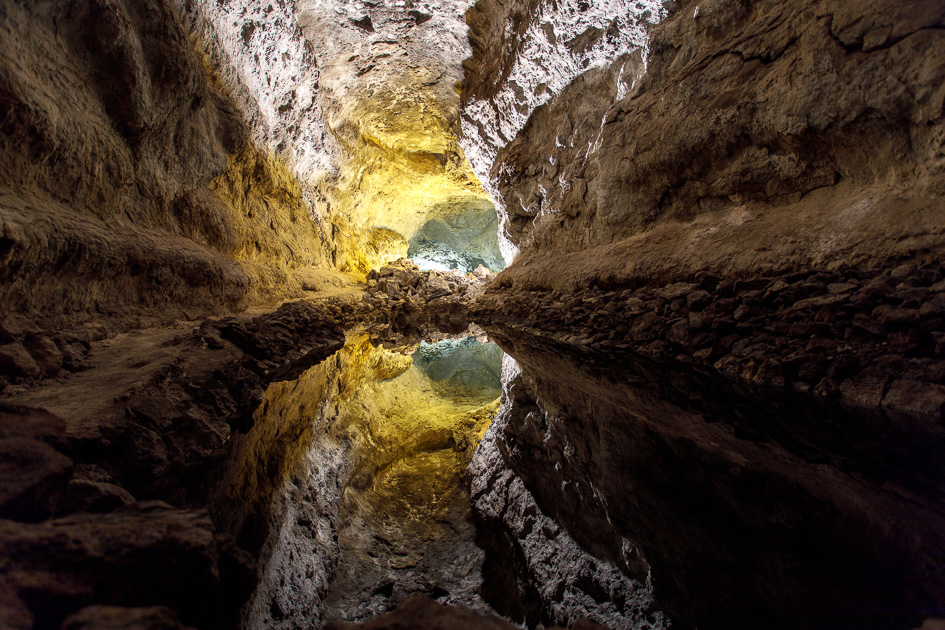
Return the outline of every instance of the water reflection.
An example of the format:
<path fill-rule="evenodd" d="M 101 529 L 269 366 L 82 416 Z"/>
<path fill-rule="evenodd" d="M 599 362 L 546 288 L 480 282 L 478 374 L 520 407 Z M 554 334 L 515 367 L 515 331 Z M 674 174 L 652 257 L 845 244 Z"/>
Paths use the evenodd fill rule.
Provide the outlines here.
<path fill-rule="evenodd" d="M 657 606 L 668 613 L 674 626 L 708 628 L 907 628 L 920 626 L 931 602 L 941 602 L 945 545 L 943 440 L 927 437 L 919 441 L 863 411 L 831 405 L 786 391 L 748 391 L 718 377 L 636 356 L 596 354 L 514 332 L 489 329 L 490 333 L 522 369 L 506 383 L 508 400 L 477 455 L 477 461 L 494 439 L 499 462 L 482 464 L 500 482 L 511 472 L 535 498 L 540 518 L 547 517 L 598 558 L 608 560 L 629 576 L 651 567 Z M 527 543 L 516 536 L 494 535 L 487 565 L 510 572 L 504 592 L 492 591 L 489 600 L 503 613 L 538 622 L 554 613 L 555 600 L 517 587 L 529 566 L 514 566 L 507 558 L 528 557 Z M 497 483 L 480 479 L 482 510 L 483 529 L 502 533 L 524 528 L 520 518 L 490 508 Z M 566 566 L 543 579 L 568 586 Z M 627 541 L 640 548 L 645 563 L 625 556 Z"/>
<path fill-rule="evenodd" d="M 445 602 L 476 608 L 487 608 L 479 597 L 483 553 L 475 544 L 475 533 L 471 522 L 468 490 L 463 482 L 464 471 L 497 409 L 500 392 L 501 350 L 493 344 L 481 344 L 474 336 L 464 339 L 420 344 L 411 356 L 412 365 L 396 377 L 363 385 L 356 397 L 366 411 L 361 420 L 369 433 L 368 444 L 389 443 L 386 456 L 378 457 L 377 449 L 362 454 L 344 491 L 338 518 L 339 563 L 325 602 L 325 619 L 362 620 L 391 609 L 413 593 L 427 593 Z"/>
<path fill-rule="evenodd" d="M 317 626 L 325 620 L 359 621 L 392 609 L 412 593 L 423 592 L 447 603 L 488 610 L 479 596 L 483 552 L 475 545 L 468 490 L 462 481 L 469 461 L 499 406 L 502 353 L 498 346 L 469 337 L 388 350 L 373 343 L 367 333 L 352 333 L 341 351 L 292 382 L 274 384 L 267 392 L 248 444 L 298 440 L 292 459 L 279 465 L 281 484 L 273 494 L 261 564 L 261 581 L 244 621 L 247 628 L 281 628 Z M 251 448 L 244 459 L 246 473 L 232 493 L 247 495 L 262 482 L 274 484 L 253 454 L 273 451 Z"/>

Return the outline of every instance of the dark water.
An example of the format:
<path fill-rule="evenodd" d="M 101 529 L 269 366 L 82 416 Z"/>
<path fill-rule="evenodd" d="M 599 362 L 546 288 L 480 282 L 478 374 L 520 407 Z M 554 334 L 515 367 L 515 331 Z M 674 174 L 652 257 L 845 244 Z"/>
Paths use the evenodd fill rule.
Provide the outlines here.
<path fill-rule="evenodd" d="M 658 628 L 664 612 L 674 628 L 918 628 L 924 619 L 945 613 L 945 442 L 906 435 L 867 412 L 846 409 L 791 392 L 742 387 L 707 373 L 632 356 L 594 353 L 501 330 L 488 331 L 495 343 L 483 344 L 473 337 L 416 345 L 408 355 L 350 343 L 321 378 L 335 379 L 321 408 L 324 435 L 310 449 L 309 496 L 317 496 L 321 534 L 306 525 L 276 544 L 287 553 L 318 555 L 305 577 L 290 558 L 270 588 L 292 608 L 318 607 L 323 620 L 363 621 L 395 607 L 413 593 L 424 593 L 445 603 L 498 613 L 530 627 L 569 622 L 584 615 L 615 627 Z M 292 627 L 291 613 L 278 618 L 261 615 L 249 627 Z M 285 573 L 298 572 L 296 594 L 286 597 Z M 509 495 L 489 504 L 489 492 L 503 483 Z M 307 597 L 301 591 L 321 578 L 326 587 Z"/>
<path fill-rule="evenodd" d="M 657 605 L 669 614 L 675 627 L 722 628 L 911 628 L 945 612 L 945 462 L 942 439 L 906 434 L 869 412 L 845 408 L 791 392 L 742 387 L 712 375 L 634 356 L 596 354 L 497 329 L 489 333 L 523 370 L 514 388 L 517 409 L 504 421 L 499 439 L 505 446 L 506 462 L 533 492 L 541 508 L 597 557 L 616 560 L 626 539 L 638 545 L 653 575 Z"/>

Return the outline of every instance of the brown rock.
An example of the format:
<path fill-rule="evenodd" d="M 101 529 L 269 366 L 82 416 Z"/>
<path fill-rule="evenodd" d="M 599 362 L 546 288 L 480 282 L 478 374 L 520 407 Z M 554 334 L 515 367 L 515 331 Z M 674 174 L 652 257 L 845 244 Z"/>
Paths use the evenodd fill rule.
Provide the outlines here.
<path fill-rule="evenodd" d="M 31 335 L 26 338 L 24 344 L 26 348 L 32 356 L 46 377 L 53 377 L 57 375 L 62 367 L 63 363 L 63 355 L 57 346 L 50 338 L 40 335 Z"/>
<path fill-rule="evenodd" d="M 939 293 L 924 303 L 923 303 L 919 311 L 920 315 L 924 317 L 935 315 L 940 315 L 945 314 L 945 293 Z"/>
<path fill-rule="evenodd" d="M 659 296 L 667 300 L 671 300 L 682 297 L 690 292 L 694 287 L 694 285 L 689 283 L 678 283 L 664 287 L 657 292 Z"/>
<path fill-rule="evenodd" d="M 469 610 L 440 604 L 425 595 L 412 595 L 394 611 L 362 624 L 330 622 L 324 626 L 325 630 L 354 630 L 361 628 L 368 630 L 452 630 L 513 630 L 514 626 L 501 618 L 488 616 Z"/>
<path fill-rule="evenodd" d="M 945 386 L 913 380 L 895 380 L 882 400 L 882 408 L 897 425 L 925 433 L 945 434 Z"/>
<path fill-rule="evenodd" d="M 888 377 L 879 370 L 874 368 L 865 371 L 852 378 L 846 380 L 841 383 L 840 391 L 844 404 L 846 404 L 865 409 L 879 409 L 882 402 Z"/>
<path fill-rule="evenodd" d="M 21 343 L 17 342 L 13 342 L 0 346 L 0 373 L 13 378 L 35 379 L 41 376 L 42 372 L 41 368 Z"/>
<path fill-rule="evenodd" d="M 117 485 L 105 482 L 82 479 L 71 479 L 66 487 L 64 496 L 59 506 L 58 512 L 62 514 L 70 514 L 80 512 L 93 512 L 104 513 L 134 503 L 134 499 L 129 492 Z"/>
<path fill-rule="evenodd" d="M 71 615 L 63 622 L 62 630 L 189 630 L 180 621 L 177 615 L 172 609 L 162 606 L 158 606 L 142 608 L 132 608 L 96 605 L 87 607 Z"/>
<path fill-rule="evenodd" d="M 706 290 L 700 290 L 690 293 L 687 297 L 687 305 L 690 310 L 695 311 L 700 311 L 707 307 L 711 302 L 711 295 Z"/>
<path fill-rule="evenodd" d="M 63 419 L 42 409 L 0 403 L 0 438 L 11 437 L 22 437 L 42 440 L 57 446 L 62 444 L 67 425 Z"/>
<path fill-rule="evenodd" d="M 71 614 L 105 599 L 110 606 L 166 606 L 174 610 L 185 623 L 213 627 L 228 627 L 236 622 L 235 615 L 248 594 L 244 585 L 233 591 L 230 586 L 245 583 L 230 573 L 242 565 L 228 560 L 231 551 L 221 547 L 208 514 L 204 511 L 176 509 L 158 501 L 124 507 L 107 514 L 79 514 L 35 524 L 24 524 L 0 520 L 0 582 L 3 593 L 19 597 L 28 604 L 37 626 L 57 628 Z M 120 617 L 113 611 L 103 611 L 103 619 Z M 97 611 L 92 611 L 78 620 L 93 620 Z"/>
<path fill-rule="evenodd" d="M 5 518 L 24 521 L 40 521 L 53 515 L 65 491 L 67 482 L 72 473 L 72 460 L 45 443 L 34 439 L 18 437 L 0 438 L 0 518 Z"/>
<path fill-rule="evenodd" d="M 901 308 L 896 308 L 885 305 L 881 305 L 872 311 L 872 318 L 881 324 L 888 330 L 894 330 L 913 325 L 919 321 L 920 317 L 920 313 L 918 309 Z"/>

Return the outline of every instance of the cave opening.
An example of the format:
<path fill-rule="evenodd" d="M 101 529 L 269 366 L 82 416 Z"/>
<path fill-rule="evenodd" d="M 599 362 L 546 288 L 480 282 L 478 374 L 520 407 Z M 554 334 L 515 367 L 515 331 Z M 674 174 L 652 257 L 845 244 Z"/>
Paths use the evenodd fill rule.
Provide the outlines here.
<path fill-rule="evenodd" d="M 434 212 L 409 241 L 407 255 L 422 270 L 434 269 L 443 270 L 456 269 L 463 273 L 473 272 L 480 266 L 497 273 L 506 268 L 498 240 L 499 224 L 494 204 L 487 200 L 469 204 L 462 204 L 463 210 L 459 212 Z"/>

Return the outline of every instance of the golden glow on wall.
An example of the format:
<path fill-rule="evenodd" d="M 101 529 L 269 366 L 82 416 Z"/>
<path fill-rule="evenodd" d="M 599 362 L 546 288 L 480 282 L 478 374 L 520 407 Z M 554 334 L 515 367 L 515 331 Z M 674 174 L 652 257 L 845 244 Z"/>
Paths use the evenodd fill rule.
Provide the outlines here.
<path fill-rule="evenodd" d="M 498 408 L 499 400 L 460 394 L 431 380 L 415 366 L 410 356 L 372 345 L 366 333 L 351 336 L 342 351 L 306 372 L 296 381 L 273 383 L 264 394 L 264 402 L 256 412 L 254 427 L 246 436 L 237 436 L 236 454 L 224 476 L 221 495 L 216 500 L 240 507 L 239 513 L 265 514 L 273 489 L 297 469 L 316 436 L 327 435 L 332 442 L 348 444 L 354 467 L 351 485 L 363 489 L 379 481 L 390 494 L 406 477 L 402 461 L 424 453 L 440 453 L 434 457 L 420 457 L 425 466 L 438 461 L 450 469 L 434 473 L 451 475 L 467 464 Z"/>
<path fill-rule="evenodd" d="M 389 261 L 406 255 L 409 241 L 429 219 L 444 219 L 490 202 L 459 147 L 452 130 L 458 107 L 458 97 L 453 89 L 446 93 L 425 68 L 384 67 L 372 69 L 370 76 L 352 78 L 350 64 L 341 63 L 324 69 L 322 86 L 325 93 L 323 107 L 329 127 L 342 146 L 343 154 L 337 179 L 325 190 L 331 207 L 337 251 L 335 263 L 343 270 L 364 273 Z M 385 234 L 381 239 L 377 230 L 385 230 L 396 236 Z"/>

